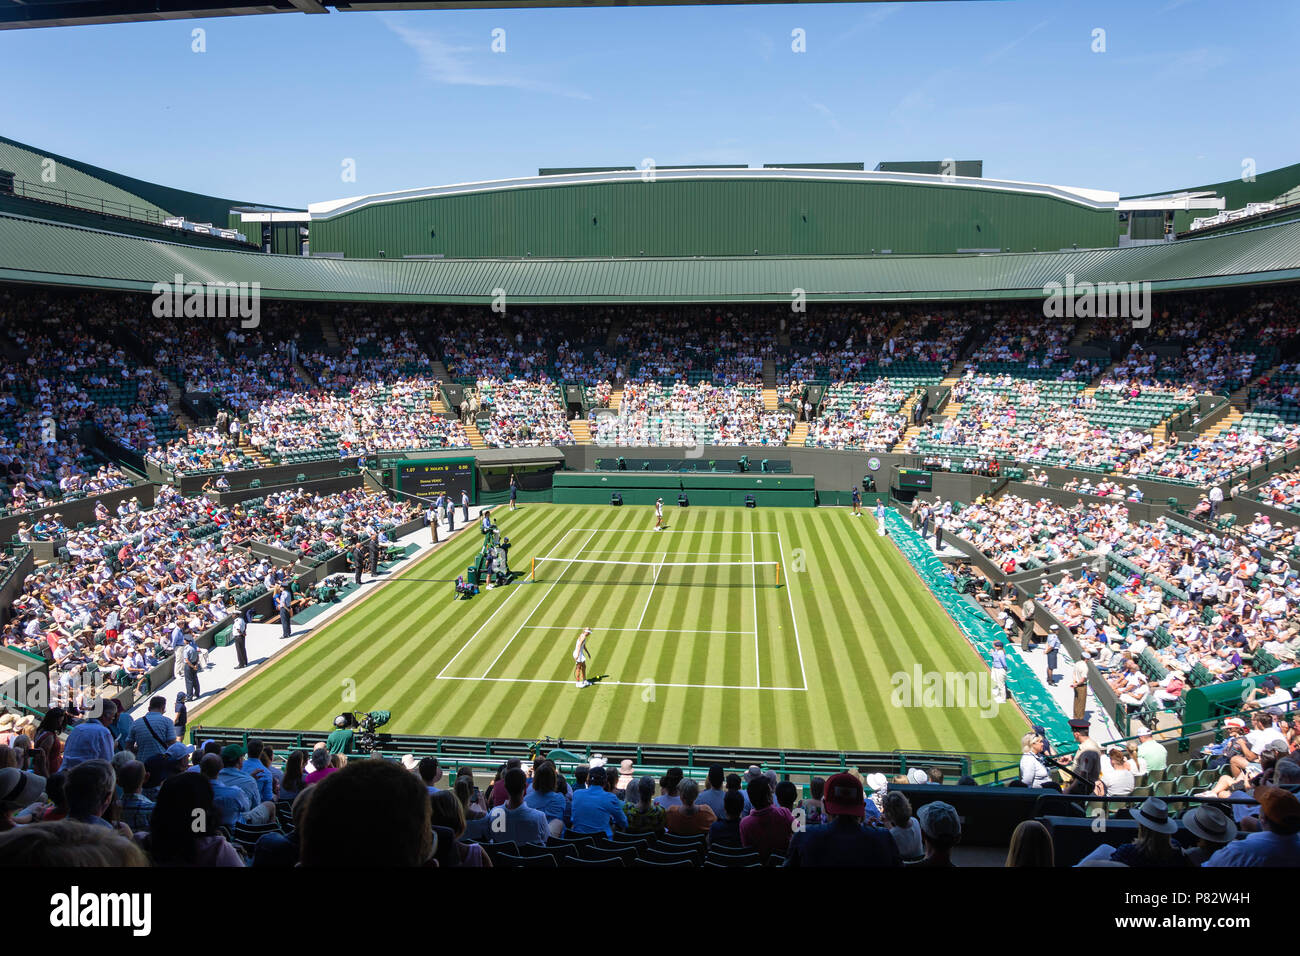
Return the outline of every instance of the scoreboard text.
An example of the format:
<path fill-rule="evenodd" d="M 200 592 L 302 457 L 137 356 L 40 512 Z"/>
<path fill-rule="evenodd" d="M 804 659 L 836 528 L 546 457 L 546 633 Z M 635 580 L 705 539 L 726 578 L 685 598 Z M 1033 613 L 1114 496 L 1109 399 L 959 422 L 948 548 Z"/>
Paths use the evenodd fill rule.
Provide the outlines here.
<path fill-rule="evenodd" d="M 431 499 L 442 493 L 448 494 L 456 504 L 460 503 L 462 489 L 469 494 L 471 502 L 476 504 L 475 459 L 447 459 L 435 461 L 408 461 L 397 464 L 397 489 L 405 493 Z"/>

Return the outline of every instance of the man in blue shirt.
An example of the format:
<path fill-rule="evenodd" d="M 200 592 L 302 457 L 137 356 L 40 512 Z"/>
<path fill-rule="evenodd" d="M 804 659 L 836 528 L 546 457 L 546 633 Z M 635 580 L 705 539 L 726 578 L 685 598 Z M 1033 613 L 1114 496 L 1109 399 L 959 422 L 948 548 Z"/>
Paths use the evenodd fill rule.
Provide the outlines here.
<path fill-rule="evenodd" d="M 282 640 L 291 637 L 291 617 L 292 595 L 287 583 L 278 593 L 275 599 L 275 605 L 277 609 L 282 629 Z"/>
<path fill-rule="evenodd" d="M 237 744 L 229 744 L 222 749 L 221 756 L 223 767 L 218 776 L 218 781 L 224 785 L 238 788 L 247 795 L 249 809 L 243 813 L 241 821 L 254 825 L 270 822 L 275 818 L 275 802 L 262 799 L 261 788 L 251 775 L 240 769 L 245 752 L 244 746 Z"/>
<path fill-rule="evenodd" d="M 627 818 L 617 797 L 604 789 L 606 771 L 603 766 L 589 769 L 587 788 L 573 792 L 570 827 L 578 833 L 603 833 L 607 836 L 612 836 L 613 823 L 623 828 L 627 826 Z"/>
<path fill-rule="evenodd" d="M 186 690 L 187 700 L 197 700 L 201 694 L 201 690 L 198 677 L 200 662 L 200 656 L 193 635 L 186 635 L 183 649 L 177 652 L 182 655 L 182 669 Z"/>
<path fill-rule="evenodd" d="M 995 640 L 991 654 L 991 673 L 993 681 L 993 700 L 998 703 L 1006 703 L 1006 687 L 1007 665 L 1003 642 Z"/>
<path fill-rule="evenodd" d="M 223 770 L 221 757 L 215 754 L 206 754 L 198 765 L 199 772 L 210 781 L 213 789 L 213 804 L 219 816 L 219 825 L 231 827 L 243 820 L 245 815 L 250 808 L 249 795 L 245 790 L 222 781 L 221 776 Z"/>
<path fill-rule="evenodd" d="M 1207 867 L 1300 867 L 1300 800 L 1291 792 L 1276 786 L 1260 786 L 1253 791 L 1254 798 L 1259 804 L 1261 830 L 1231 843 L 1214 853 L 1202 866 Z"/>
<path fill-rule="evenodd" d="M 114 743 L 109 727 L 116 722 L 117 704 L 115 700 L 101 698 L 101 709 L 96 716 L 86 718 L 70 731 L 64 747 L 62 770 L 69 770 L 81 763 L 91 760 L 103 760 L 111 763 L 114 751 Z"/>
<path fill-rule="evenodd" d="M 487 818 L 486 839 L 490 842 L 513 842 L 519 845 L 546 843 L 549 838 L 549 823 L 544 813 L 526 805 L 524 801 L 527 779 L 522 769 L 513 767 L 504 774 L 503 781 L 507 795 L 507 802 L 492 809 Z"/>
<path fill-rule="evenodd" d="M 135 745 L 136 757 L 142 764 L 162 753 L 177 740 L 178 734 L 172 721 L 165 716 L 166 698 L 160 694 L 151 698 L 147 713 L 133 722 L 127 740 Z"/>
<path fill-rule="evenodd" d="M 240 769 L 251 776 L 258 785 L 261 801 L 275 801 L 272 772 L 261 762 L 261 756 L 264 745 L 260 739 L 250 738 L 248 742 L 248 751 L 245 759 Z"/>

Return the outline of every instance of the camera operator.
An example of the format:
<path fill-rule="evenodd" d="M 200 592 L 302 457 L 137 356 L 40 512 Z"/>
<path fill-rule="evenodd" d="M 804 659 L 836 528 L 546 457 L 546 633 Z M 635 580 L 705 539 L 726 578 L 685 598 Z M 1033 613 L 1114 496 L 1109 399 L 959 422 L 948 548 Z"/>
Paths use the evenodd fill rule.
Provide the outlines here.
<path fill-rule="evenodd" d="M 355 753 L 355 733 L 353 729 L 355 722 L 353 714 L 349 713 L 344 713 L 335 718 L 334 725 L 336 729 L 329 734 L 326 740 L 326 747 L 330 754 L 342 754 L 349 755 Z"/>

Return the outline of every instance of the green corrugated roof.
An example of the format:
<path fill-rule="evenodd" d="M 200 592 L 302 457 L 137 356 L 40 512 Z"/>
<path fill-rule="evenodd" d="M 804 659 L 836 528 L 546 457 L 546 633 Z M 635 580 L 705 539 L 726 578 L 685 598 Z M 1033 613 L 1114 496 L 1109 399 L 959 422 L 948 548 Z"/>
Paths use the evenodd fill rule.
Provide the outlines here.
<path fill-rule="evenodd" d="M 65 201 L 70 205 L 86 208 L 87 202 L 102 200 L 111 213 L 125 215 L 125 207 L 131 207 L 133 215 L 142 218 L 150 217 L 157 222 L 173 214 L 138 195 L 91 175 L 53 155 L 42 153 L 0 137 L 0 168 L 13 171 L 15 178 L 36 187 L 35 197 L 50 201 Z M 47 179 L 46 168 L 52 171 L 53 181 Z M 65 199 L 60 198 L 61 190 L 71 194 Z"/>
<path fill-rule="evenodd" d="M 266 297 L 464 302 L 489 301 L 495 289 L 504 289 L 509 303 L 791 301 L 792 290 L 803 289 L 810 300 L 855 301 L 914 299 L 977 299 L 1039 297 L 1048 282 L 1085 281 L 1149 281 L 1159 291 L 1300 279 L 1300 222 L 1288 222 L 1231 234 L 1159 244 L 1072 252 L 933 256 L 573 259 L 369 260 L 296 257 L 192 247 L 0 214 L 0 279 L 143 290 L 180 272 L 187 281 L 259 282 Z"/>

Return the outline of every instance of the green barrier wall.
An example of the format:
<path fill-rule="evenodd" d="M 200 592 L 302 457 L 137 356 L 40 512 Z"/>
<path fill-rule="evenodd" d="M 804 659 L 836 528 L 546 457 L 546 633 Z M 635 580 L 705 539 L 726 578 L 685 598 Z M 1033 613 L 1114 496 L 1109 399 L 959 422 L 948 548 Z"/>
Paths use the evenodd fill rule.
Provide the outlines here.
<path fill-rule="evenodd" d="M 1190 689 L 1186 694 L 1183 716 L 1184 723 L 1191 723 L 1202 720 L 1219 718 L 1225 713 L 1236 713 L 1255 688 L 1262 688 L 1264 676 L 1271 676 L 1277 679 L 1280 686 L 1295 693 L 1300 681 L 1300 668 L 1268 673 L 1261 673 L 1251 678 L 1202 686 Z"/>
<path fill-rule="evenodd" d="M 811 507 L 815 504 L 814 477 L 747 473 L 742 475 L 706 474 L 607 472 L 563 472 L 555 474 L 552 492 L 555 503 L 592 504 L 609 504 L 611 493 L 621 493 L 625 505 L 651 505 L 661 496 L 667 506 L 676 506 L 678 495 L 685 491 L 692 506 L 743 506 L 748 495 L 754 495 L 757 507 Z"/>
<path fill-rule="evenodd" d="M 1044 727 L 1049 740 L 1066 741 L 1072 737 L 1067 717 L 1033 671 L 1022 659 L 1018 648 L 1006 640 L 1005 632 L 981 607 L 967 600 L 954 589 L 944 565 L 909 523 L 892 508 L 886 511 L 887 527 L 894 542 L 986 664 L 991 664 L 993 642 L 1003 640 L 1008 670 L 1006 685 L 1009 695 L 1013 697 L 1032 724 Z"/>

